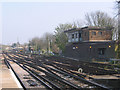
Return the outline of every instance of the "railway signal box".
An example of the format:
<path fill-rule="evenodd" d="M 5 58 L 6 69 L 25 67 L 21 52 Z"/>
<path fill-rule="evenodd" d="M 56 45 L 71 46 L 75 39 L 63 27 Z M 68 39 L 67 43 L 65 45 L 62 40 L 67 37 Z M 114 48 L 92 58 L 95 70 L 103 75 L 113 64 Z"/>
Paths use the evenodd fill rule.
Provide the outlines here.
<path fill-rule="evenodd" d="M 114 58 L 115 56 L 115 41 L 112 40 L 112 28 L 107 29 L 109 28 L 92 27 L 84 27 L 82 28 L 76 28 L 65 31 L 66 35 L 67 33 L 68 39 L 68 44 L 66 46 L 64 54 L 67 57 L 69 57 L 81 60 L 107 60 L 111 58 Z"/>

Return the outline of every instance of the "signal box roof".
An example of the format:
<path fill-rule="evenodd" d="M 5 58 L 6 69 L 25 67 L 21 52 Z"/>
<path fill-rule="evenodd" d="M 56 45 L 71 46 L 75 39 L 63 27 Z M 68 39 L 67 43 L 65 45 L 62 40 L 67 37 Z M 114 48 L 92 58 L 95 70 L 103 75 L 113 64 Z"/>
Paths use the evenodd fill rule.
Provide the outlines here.
<path fill-rule="evenodd" d="M 73 32 L 83 30 L 112 30 L 114 28 L 109 28 L 109 29 L 104 27 L 100 27 L 92 26 L 87 26 L 85 27 L 79 28 L 75 28 L 64 31 L 65 33 L 69 32 Z"/>

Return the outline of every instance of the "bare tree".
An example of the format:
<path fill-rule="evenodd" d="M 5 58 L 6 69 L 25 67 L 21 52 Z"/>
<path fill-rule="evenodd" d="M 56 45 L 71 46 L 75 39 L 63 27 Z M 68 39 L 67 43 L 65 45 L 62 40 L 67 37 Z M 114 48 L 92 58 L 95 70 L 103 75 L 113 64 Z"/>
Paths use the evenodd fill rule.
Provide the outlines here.
<path fill-rule="evenodd" d="M 36 51 L 40 50 L 41 46 L 40 47 L 40 42 L 39 37 L 35 37 L 33 38 L 31 39 L 33 40 L 30 40 L 29 44 L 33 47 L 35 51 Z"/>
<path fill-rule="evenodd" d="M 88 12 L 85 16 L 87 25 L 89 26 L 93 26 L 104 27 L 110 28 L 114 26 L 115 20 L 108 15 L 107 13 L 99 11 L 95 11 L 97 12 L 92 12 L 88 14 Z"/>
<path fill-rule="evenodd" d="M 47 33 L 49 32 L 45 33 L 42 37 L 38 38 L 40 37 L 35 37 L 30 40 L 29 44 L 33 47 L 35 51 L 40 51 L 38 50 L 43 51 L 47 51 L 47 54 L 49 52 L 53 52 L 58 53 L 58 49 L 56 44 L 55 43 L 55 35 L 54 37 L 52 33 Z"/>
<path fill-rule="evenodd" d="M 44 41 L 44 46 L 46 47 L 47 53 L 52 51 L 52 43 L 54 42 L 53 38 L 54 40 L 53 36 L 54 37 L 52 33 L 46 33 L 43 35 Z"/>
<path fill-rule="evenodd" d="M 82 20 L 75 20 L 77 21 L 73 21 L 72 25 L 74 29 L 75 28 L 80 28 L 84 25 L 83 24 Z"/>
<path fill-rule="evenodd" d="M 47 47 L 47 51 L 50 52 L 51 51 L 55 53 L 58 53 L 59 49 L 56 44 L 55 41 L 56 43 L 55 35 L 54 35 L 51 33 L 45 33 L 45 35 L 44 35 L 46 39 Z"/>
<path fill-rule="evenodd" d="M 89 26 L 95 26 L 100 27 L 104 27 L 108 29 L 112 29 L 113 31 L 113 40 L 116 40 L 118 37 L 118 31 L 117 27 L 118 23 L 116 19 L 110 17 L 107 13 L 99 11 L 94 12 L 88 13 L 85 15 L 86 20 L 86 24 Z"/>
<path fill-rule="evenodd" d="M 120 58 L 120 0 L 118 1 L 117 2 L 118 12 L 117 17 L 118 15 L 118 39 L 116 47 L 117 47 L 117 52 L 116 50 L 117 53 L 116 58 Z"/>

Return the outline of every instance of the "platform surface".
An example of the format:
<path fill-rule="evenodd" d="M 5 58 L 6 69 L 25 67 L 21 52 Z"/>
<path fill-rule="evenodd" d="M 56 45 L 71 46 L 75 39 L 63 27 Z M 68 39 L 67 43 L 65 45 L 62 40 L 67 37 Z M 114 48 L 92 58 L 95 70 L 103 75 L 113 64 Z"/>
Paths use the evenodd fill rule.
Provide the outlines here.
<path fill-rule="evenodd" d="M 0 57 L 0 90 L 3 88 L 18 88 L 18 86 L 14 78 L 14 77 L 11 72 L 10 69 L 9 70 L 5 64 L 4 65 L 3 57 Z"/>

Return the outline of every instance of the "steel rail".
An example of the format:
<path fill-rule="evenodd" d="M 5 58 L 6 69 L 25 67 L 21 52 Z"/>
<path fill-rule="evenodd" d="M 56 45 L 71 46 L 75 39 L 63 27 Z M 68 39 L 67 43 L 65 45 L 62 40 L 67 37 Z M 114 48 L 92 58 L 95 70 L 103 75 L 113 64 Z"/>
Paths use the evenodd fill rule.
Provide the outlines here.
<path fill-rule="evenodd" d="M 43 67 L 49 71 L 49 72 L 43 70 L 37 67 L 32 64 L 33 65 L 24 64 L 27 65 L 33 68 L 43 72 L 47 75 L 51 76 L 51 77 L 55 78 L 60 81 L 76 89 L 80 89 L 81 88 L 77 86 L 72 83 L 71 83 L 68 81 L 54 74 L 46 68 L 45 67 Z"/>
<path fill-rule="evenodd" d="M 66 74 L 73 77 L 83 81 L 84 82 L 90 85 L 93 85 L 98 87 L 102 89 L 109 89 L 109 88 L 103 85 L 96 83 L 92 81 L 89 81 L 83 78 L 79 77 L 67 72 L 59 70 L 56 70 L 59 68 L 55 69 L 49 67 L 49 69 L 59 72 L 62 72 L 60 73 Z M 53 67 L 55 66 L 53 65 L 52 65 Z"/>
<path fill-rule="evenodd" d="M 109 89 L 109 88 L 100 84 L 96 83 L 92 81 L 85 80 L 84 78 L 78 77 L 69 73 L 70 74 L 64 73 L 65 74 L 66 74 L 73 77 L 78 79 L 84 82 L 85 83 L 90 84 L 88 85 L 93 85 L 103 89 Z M 53 74 L 55 75 L 55 73 L 54 73 L 49 70 L 51 68 L 48 68 L 44 66 L 41 67 L 43 67 Z M 61 71 L 59 70 L 58 70 L 59 72 Z M 40 64 L 39 65 L 40 67 Z M 63 71 L 62 72 L 63 74 Z"/>
<path fill-rule="evenodd" d="M 100 85 L 101 84 L 95 83 L 95 82 L 89 81 L 84 79 L 73 75 L 75 75 L 69 74 L 69 76 L 75 77 L 73 77 L 83 81 L 89 84 L 95 85 L 93 85 L 101 88 L 104 88 L 104 89 L 110 89 L 108 87 L 105 87 L 106 86 Z M 47 68 L 43 66 L 44 68 L 46 68 L 48 71 L 51 72 L 52 74 L 55 74 L 51 72 L 49 69 L 51 69 L 51 68 Z M 57 70 L 58 71 L 61 72 L 60 70 Z M 54 69 L 52 68 L 52 70 Z M 30 63 L 29 63 L 30 64 Z M 55 71 L 55 70 L 54 70 Z M 63 73 L 63 72 L 62 72 Z M 65 73 L 64 74 L 65 74 Z M 68 75 L 68 74 L 67 75 Z"/>
<path fill-rule="evenodd" d="M 27 89 L 24 84 L 20 79 L 19 77 L 10 64 L 9 61 L 8 62 L 6 58 L 3 54 L 4 58 L 4 59 L 6 63 L 7 67 L 9 67 L 9 69 L 11 69 L 20 83 L 24 90 L 28 90 Z"/>
<path fill-rule="evenodd" d="M 23 64 L 24 68 L 26 68 L 37 76 L 41 78 L 47 82 L 51 85 L 56 89 L 58 90 L 61 89 L 61 88 L 53 83 L 49 80 L 42 76 L 38 74 L 33 70 L 30 69 L 24 65 Z"/>
<path fill-rule="evenodd" d="M 50 68 L 51 70 L 59 72 L 67 75 L 75 78 L 81 81 L 90 85 L 93 85 L 98 87 L 102 89 L 110 89 L 107 87 L 102 85 L 91 81 L 85 80 L 85 79 L 74 75 L 70 73 L 65 72 L 60 70 L 51 68 L 49 66 L 49 70 Z"/>
<path fill-rule="evenodd" d="M 68 80 L 66 80 L 62 78 L 57 75 L 56 75 L 47 68 L 48 67 L 42 66 L 43 67 L 49 71 L 50 72 L 47 72 L 37 67 L 33 66 L 33 62 L 32 64 L 27 62 L 28 63 L 23 65 L 28 65 L 29 63 L 29 66 L 34 68 L 47 74 L 48 75 L 49 75 L 61 81 L 62 82 L 63 82 L 68 85 L 76 89 L 80 89 L 82 87 L 79 87 L 72 83 L 67 81 Z M 39 66 L 41 66 L 40 63 Z M 31 64 L 31 65 L 30 66 L 30 64 Z"/>
<path fill-rule="evenodd" d="M 19 65 L 19 66 L 25 70 L 33 77 L 37 80 L 39 81 L 47 87 L 48 89 L 53 90 L 54 90 L 52 87 L 42 80 L 37 77 L 39 75 L 36 76 L 31 70 L 27 70 L 25 66 L 23 64 L 23 66 L 19 64 L 21 63 L 14 61 L 16 60 L 11 60 L 14 62 Z M 52 86 L 54 86 L 55 89 L 60 89 L 60 88 L 56 86 L 52 83 L 49 81 Z M 12 57 L 10 55 L 9 57 L 12 59 Z M 41 77 L 40 74 L 39 77 Z M 47 80 L 47 82 L 48 82 L 48 81 Z"/>
<path fill-rule="evenodd" d="M 94 81 L 89 81 L 85 79 L 74 75 L 63 70 L 63 71 L 57 69 L 59 68 L 57 67 L 54 68 L 58 68 L 56 69 L 55 69 L 48 67 L 51 69 L 55 71 L 62 72 L 60 73 L 66 74 L 73 77 L 83 81 L 84 82 L 88 84 L 96 86 L 100 88 L 106 89 L 110 89 L 109 88 L 103 85 L 93 82 Z M 52 65 L 53 67 L 55 66 L 53 65 Z"/>
<path fill-rule="evenodd" d="M 91 81 L 86 80 L 82 78 L 69 73 L 69 74 L 65 72 L 55 69 L 49 67 L 50 69 L 56 71 L 67 75 L 75 78 L 81 81 L 90 85 L 93 85 L 98 87 L 102 89 L 110 89 L 108 87 L 101 85 Z"/>

